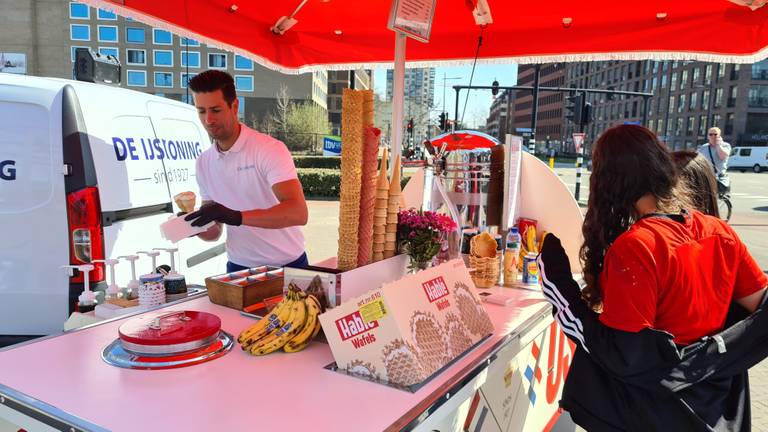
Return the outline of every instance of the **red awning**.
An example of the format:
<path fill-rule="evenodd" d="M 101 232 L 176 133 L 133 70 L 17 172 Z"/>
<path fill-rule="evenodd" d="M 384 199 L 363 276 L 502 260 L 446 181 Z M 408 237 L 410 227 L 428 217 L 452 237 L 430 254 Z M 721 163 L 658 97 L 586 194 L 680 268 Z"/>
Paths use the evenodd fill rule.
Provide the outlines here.
<path fill-rule="evenodd" d="M 768 56 L 768 5 L 754 10 L 726 0 L 653 0 L 631 1 L 599 0 L 564 0 L 532 1 L 488 0 L 494 22 L 484 32 L 483 43 L 479 53 L 480 62 L 531 63 L 558 61 L 658 59 L 672 59 L 729 62 L 756 62 Z M 281 36 L 273 34 L 270 29 L 280 17 L 290 15 L 301 0 L 161 0 L 83 0 L 88 3 L 246 56 L 267 67 L 287 73 L 296 73 L 322 69 L 348 69 L 392 64 L 394 56 L 394 33 L 387 28 L 391 0 L 309 0 L 296 16 L 298 23 Z M 412 67 L 462 64 L 474 58 L 480 29 L 475 23 L 467 4 L 474 0 L 439 0 L 437 5 L 429 44 L 408 40 L 407 63 Z"/>

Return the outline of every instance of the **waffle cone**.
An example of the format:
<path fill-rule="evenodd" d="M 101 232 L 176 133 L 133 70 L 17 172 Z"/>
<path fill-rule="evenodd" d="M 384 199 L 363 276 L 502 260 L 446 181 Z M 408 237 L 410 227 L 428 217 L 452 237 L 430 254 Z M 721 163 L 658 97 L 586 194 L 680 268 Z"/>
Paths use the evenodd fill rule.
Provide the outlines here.
<path fill-rule="evenodd" d="M 373 240 L 374 244 L 378 243 L 382 244 L 385 242 L 385 238 L 386 238 L 385 234 L 374 234 L 373 236 Z"/>
<path fill-rule="evenodd" d="M 384 259 L 383 252 L 378 252 L 374 250 L 373 255 L 372 261 L 375 262 L 376 262 L 380 261 Z M 376 246 L 375 244 L 374 247 Z"/>
<path fill-rule="evenodd" d="M 372 249 L 374 254 L 379 253 L 383 253 L 385 248 L 385 246 L 383 242 L 379 242 L 381 243 L 375 243 L 372 245 Z"/>
<path fill-rule="evenodd" d="M 385 236 L 385 242 L 395 242 L 396 240 L 396 233 L 386 233 Z"/>
<path fill-rule="evenodd" d="M 338 268 L 342 270 L 354 269 L 357 265 L 358 249 L 358 235 L 360 220 L 360 205 L 362 178 L 363 152 L 363 96 L 361 92 L 349 89 L 344 89 L 342 97 L 342 140 L 345 144 L 342 148 L 341 165 L 340 212 L 339 231 Z"/>
<path fill-rule="evenodd" d="M 460 314 L 460 319 L 472 335 L 484 336 L 494 331 L 493 325 L 483 307 L 470 292 L 470 288 L 461 282 L 457 282 L 454 289 L 456 304 Z"/>
<path fill-rule="evenodd" d="M 416 384 L 426 379 L 427 375 L 422 369 L 414 347 L 400 339 L 396 339 L 385 346 L 382 353 L 387 375 L 388 382 L 406 386 Z"/>
<path fill-rule="evenodd" d="M 412 340 L 415 342 L 419 358 L 427 375 L 430 375 L 448 362 L 448 347 L 444 337 L 444 333 L 441 327 L 435 318 L 433 314 L 419 311 L 415 311 L 410 320 L 410 325 Z"/>
<path fill-rule="evenodd" d="M 393 250 L 385 250 L 383 253 L 383 258 L 385 259 L 393 257 L 395 255 L 395 251 Z"/>
<path fill-rule="evenodd" d="M 379 380 L 380 378 L 377 372 L 375 367 L 369 362 L 365 362 L 361 360 L 352 360 L 346 367 L 347 372 L 353 375 L 372 380 Z"/>
<path fill-rule="evenodd" d="M 374 126 L 374 114 L 375 110 L 374 105 L 374 94 L 373 90 L 362 90 L 361 92 L 363 96 L 363 127 Z"/>
<path fill-rule="evenodd" d="M 372 254 L 372 241 L 374 221 L 376 185 L 376 159 L 378 155 L 379 143 L 381 131 L 371 126 L 366 126 L 364 133 L 364 140 L 363 159 L 360 200 L 359 204 L 360 208 L 358 235 L 357 266 L 364 266 L 371 262 Z"/>
<path fill-rule="evenodd" d="M 472 341 L 467 332 L 466 328 L 459 318 L 454 314 L 449 312 L 446 316 L 446 319 L 444 328 L 446 341 L 448 345 L 448 356 L 450 360 L 454 359 L 465 352 L 470 349 L 472 345 Z"/>

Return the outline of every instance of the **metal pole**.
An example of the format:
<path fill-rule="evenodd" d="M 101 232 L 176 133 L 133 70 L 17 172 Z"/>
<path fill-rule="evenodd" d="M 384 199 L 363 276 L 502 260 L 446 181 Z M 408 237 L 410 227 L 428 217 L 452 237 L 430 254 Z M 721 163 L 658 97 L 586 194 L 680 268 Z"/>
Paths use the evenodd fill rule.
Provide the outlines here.
<path fill-rule="evenodd" d="M 536 64 L 535 66 L 533 90 L 532 115 L 531 124 L 531 138 L 529 144 L 529 150 L 532 155 L 535 155 L 536 147 L 536 132 L 537 122 L 538 100 L 539 89 L 540 71 L 540 64 Z"/>
<path fill-rule="evenodd" d="M 576 168 L 577 168 L 575 184 L 575 191 L 574 196 L 576 201 L 579 202 L 582 171 L 584 148 L 586 144 L 585 136 L 577 154 L 577 159 Z M 584 125 L 582 121 L 577 126 L 580 133 L 584 133 Z M 582 103 L 586 103 L 586 93 L 582 92 Z M 583 106 L 582 108 L 582 115 L 583 113 Z"/>
<path fill-rule="evenodd" d="M 459 95 L 460 89 L 454 87 L 456 92 L 455 109 L 455 115 L 454 128 L 453 127 L 454 131 L 457 126 L 458 128 L 458 121 L 459 101 Z"/>
<path fill-rule="evenodd" d="M 393 77 L 393 83 L 391 137 L 390 169 L 394 168 L 396 159 L 401 157 L 401 152 L 403 136 L 403 122 L 405 67 L 406 35 L 397 31 L 395 41 L 395 53 Z"/>

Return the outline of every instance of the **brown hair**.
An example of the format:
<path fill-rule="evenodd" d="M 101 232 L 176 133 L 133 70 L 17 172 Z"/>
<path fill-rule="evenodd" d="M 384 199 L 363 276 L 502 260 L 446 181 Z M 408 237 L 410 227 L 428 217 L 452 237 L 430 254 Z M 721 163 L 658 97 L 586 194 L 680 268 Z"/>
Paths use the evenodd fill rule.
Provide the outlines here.
<path fill-rule="evenodd" d="M 606 130 L 597 141 L 592 154 L 593 167 L 590 179 L 590 191 L 588 205 L 582 230 L 584 242 L 579 250 L 587 285 L 582 294 L 589 305 L 595 309 L 602 303 L 602 291 L 599 285 L 599 277 L 602 270 L 605 254 L 614 241 L 638 219 L 635 204 L 641 197 L 650 194 L 656 198 L 658 211 L 676 213 L 687 205 L 676 193 L 677 181 L 676 170 L 670 154 L 665 145 L 658 140 L 655 134 L 646 128 L 634 125 L 621 125 Z"/>
<path fill-rule="evenodd" d="M 691 192 L 689 196 L 692 205 L 695 209 L 712 216 L 720 218 L 717 201 L 717 185 L 711 164 L 705 157 L 696 152 L 684 150 L 673 152 L 672 156 L 678 170 L 680 178 Z"/>
<path fill-rule="evenodd" d="M 195 76 L 189 80 L 188 85 L 191 91 L 195 93 L 209 93 L 221 90 L 225 100 L 230 108 L 237 97 L 233 77 L 229 74 L 223 71 L 217 70 L 208 70 Z"/>

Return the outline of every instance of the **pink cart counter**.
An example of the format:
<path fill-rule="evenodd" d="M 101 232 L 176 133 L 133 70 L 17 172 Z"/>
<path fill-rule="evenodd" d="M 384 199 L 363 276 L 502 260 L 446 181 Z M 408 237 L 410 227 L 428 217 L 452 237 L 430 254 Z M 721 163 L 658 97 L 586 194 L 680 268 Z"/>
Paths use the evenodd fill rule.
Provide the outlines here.
<path fill-rule="evenodd" d="M 101 359 L 102 350 L 117 337 L 117 330 L 126 318 L 105 322 L 69 333 L 37 341 L 0 352 L 0 416 L 28 430 L 41 430 L 46 425 L 65 430 L 168 431 L 252 430 L 257 429 L 359 431 L 418 429 L 450 420 L 462 405 L 471 404 L 475 392 L 489 380 L 489 366 L 505 351 L 510 359 L 520 353 L 551 325 L 550 308 L 539 292 L 527 290 L 495 288 L 514 297 L 514 304 L 506 307 L 485 304 L 497 330 L 492 336 L 413 394 L 325 369 L 334 360 L 326 343 L 314 342 L 304 352 L 289 354 L 280 352 L 262 357 L 249 356 L 237 347 L 222 357 L 206 363 L 176 369 L 151 371 L 123 369 L 109 365 Z M 221 318 L 223 330 L 235 335 L 254 321 L 235 310 L 212 304 L 205 295 L 168 307 L 162 310 L 195 310 L 213 313 Z M 513 372 L 521 385 L 517 392 L 524 395 L 525 369 L 519 364 Z M 535 362 L 540 374 L 547 359 L 542 349 Z M 556 403 L 544 413 L 545 425 L 553 420 Z"/>

